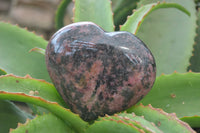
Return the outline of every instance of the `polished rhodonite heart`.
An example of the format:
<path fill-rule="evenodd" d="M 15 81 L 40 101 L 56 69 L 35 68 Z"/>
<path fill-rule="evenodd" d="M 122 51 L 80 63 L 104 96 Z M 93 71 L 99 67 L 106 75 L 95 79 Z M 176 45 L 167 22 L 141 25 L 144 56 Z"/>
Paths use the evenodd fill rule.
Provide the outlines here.
<path fill-rule="evenodd" d="M 89 121 L 95 119 L 99 116 L 103 116 L 105 114 L 112 114 L 126 109 L 137 103 L 140 100 L 149 92 L 154 82 L 156 75 L 156 67 L 154 59 L 150 51 L 141 40 L 140 40 L 132 34 L 128 32 L 105 32 L 95 24 L 90 22 L 81 22 L 68 25 L 57 32 L 56 32 L 50 40 L 46 50 L 46 62 L 48 71 L 52 80 L 52 81 L 62 97 L 73 112 L 78 113 L 83 120 Z"/>

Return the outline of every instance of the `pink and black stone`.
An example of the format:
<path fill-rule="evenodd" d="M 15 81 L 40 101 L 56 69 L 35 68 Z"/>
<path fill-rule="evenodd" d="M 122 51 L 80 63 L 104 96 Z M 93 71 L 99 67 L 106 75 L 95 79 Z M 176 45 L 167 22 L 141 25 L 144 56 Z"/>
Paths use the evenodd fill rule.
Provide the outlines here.
<path fill-rule="evenodd" d="M 93 23 L 89 22 L 79 22 L 67 26 L 56 32 L 50 40 L 46 50 L 46 62 L 48 71 L 53 82 L 60 94 L 72 111 L 80 115 L 82 119 L 88 121 L 96 119 L 98 116 L 102 116 L 106 114 L 111 114 L 125 110 L 135 104 L 145 96 L 150 90 L 153 85 L 156 75 L 156 65 L 153 57 L 150 51 L 140 39 L 128 32 L 104 32 L 100 27 Z"/>

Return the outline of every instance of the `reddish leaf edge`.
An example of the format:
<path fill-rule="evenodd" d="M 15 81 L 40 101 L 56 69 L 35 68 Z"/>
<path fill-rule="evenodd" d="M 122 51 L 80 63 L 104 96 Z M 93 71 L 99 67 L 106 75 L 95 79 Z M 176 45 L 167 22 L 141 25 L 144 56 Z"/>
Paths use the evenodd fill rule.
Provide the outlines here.
<path fill-rule="evenodd" d="M 200 128 L 200 116 L 199 115 L 196 115 L 192 116 L 187 116 L 177 117 L 182 121 L 183 121 L 187 123 L 193 128 Z M 174 75 L 178 75 L 185 76 L 187 74 L 192 74 L 190 75 L 194 74 L 198 74 L 200 72 L 195 72 L 191 70 L 187 71 L 189 72 L 180 73 L 175 70 L 174 72 L 170 74 L 166 74 L 164 73 L 160 74 L 157 78 L 162 76 L 167 77 Z M 143 103 L 139 102 L 138 105 Z M 130 109 L 133 107 L 128 108 Z"/>
<path fill-rule="evenodd" d="M 49 85 L 53 86 L 53 84 L 46 81 L 47 80 L 41 79 L 37 79 L 33 78 L 28 74 L 23 77 L 14 75 L 15 74 L 5 74 L 7 75 L 2 75 L 1 74 L 0 79 L 4 77 L 12 77 L 22 79 L 29 79 L 42 82 Z"/>
<path fill-rule="evenodd" d="M 54 117 L 54 119 L 59 119 L 58 117 L 53 114 L 49 112 L 47 113 L 43 113 L 43 115 L 37 115 L 33 118 L 35 119 L 29 119 L 28 117 L 24 123 L 17 123 L 17 127 L 15 128 L 11 128 L 9 129 L 9 133 L 17 132 L 21 131 L 19 132 L 23 131 L 24 126 L 26 128 L 26 132 L 29 132 L 29 128 L 34 127 L 29 125 L 33 125 L 31 124 L 35 123 L 35 128 L 33 129 L 38 128 L 35 130 L 38 130 L 39 129 L 40 131 L 40 127 L 36 126 L 40 123 L 41 123 L 41 121 L 37 122 L 35 122 L 39 120 L 37 119 L 41 119 L 42 117 L 42 123 L 43 122 L 45 121 L 50 123 L 52 122 L 47 121 L 46 118 L 51 117 L 51 118 Z M 73 129 L 72 129 L 66 125 L 65 126 L 65 130 L 68 131 L 73 131 Z M 22 128 L 22 130 L 20 129 L 18 128 Z M 46 128 L 45 125 L 44 127 Z M 53 126 L 52 128 L 54 128 Z M 19 131 L 16 131 L 17 130 Z"/>
<path fill-rule="evenodd" d="M 88 123 L 82 120 L 79 116 L 79 115 L 73 113 L 68 109 L 65 108 L 61 106 L 57 103 L 55 102 L 51 102 L 47 101 L 40 97 L 27 95 L 23 93 L 13 93 L 2 91 L 0 91 L 0 99 L 5 100 L 10 100 L 24 102 L 34 104 L 38 106 L 40 106 L 47 109 L 48 110 L 64 121 L 68 126 L 72 128 L 78 132 L 83 132 L 86 128 L 88 125 Z"/>
<path fill-rule="evenodd" d="M 32 48 L 30 51 L 29 49 L 29 53 L 34 52 L 41 53 L 39 54 L 45 55 L 45 49 L 37 47 L 34 47 L 36 48 Z"/>
<path fill-rule="evenodd" d="M 137 120 L 133 120 L 131 117 L 127 116 L 121 116 L 120 113 L 119 114 L 109 115 L 106 114 L 105 117 L 102 117 L 102 120 L 118 121 L 120 122 L 123 121 L 123 123 L 126 123 L 128 125 L 132 126 L 132 127 L 137 129 L 138 131 L 142 131 L 142 133 L 148 132 L 152 132 L 152 131 L 149 127 L 144 125 L 144 124 Z M 130 115 L 131 113 L 132 117 L 140 117 L 144 119 L 145 120 L 144 116 L 139 116 L 135 115 L 135 113 L 134 112 L 130 113 L 127 113 L 126 111 L 121 114 L 123 114 Z M 153 127 L 158 129 L 159 130 L 153 122 L 147 121 L 150 122 Z M 118 120 L 114 119 L 116 118 L 120 119 Z M 160 131 L 162 132 L 161 129 Z M 112 118 L 113 117 L 115 118 Z"/>
<path fill-rule="evenodd" d="M 56 99 L 48 99 L 48 98 L 46 95 L 45 98 L 42 94 L 41 96 L 40 94 L 37 90 L 37 88 L 36 88 L 32 90 L 28 91 L 30 92 L 19 91 L 22 93 L 33 96 L 37 96 L 42 98 L 48 101 L 56 102 L 60 105 L 66 108 L 68 108 L 68 107 L 57 91 L 56 89 L 52 91 L 54 91 L 54 96 L 55 94 Z M 12 74 L 8 74 L 6 75 L 2 75 L 0 76 L 0 80 L 4 78 L 13 78 L 17 81 L 15 82 L 19 82 L 19 80 L 30 80 L 34 82 L 41 83 L 41 84 L 49 86 L 51 88 L 55 88 L 53 84 L 46 81 L 47 80 L 40 79 L 36 79 L 32 77 L 29 75 L 23 76 L 25 77 L 17 76 Z M 7 92 L 13 92 L 11 93 L 15 92 L 14 93 L 17 91 L 9 91 L 0 89 L 1 90 Z M 34 91 L 35 90 L 37 91 Z"/>

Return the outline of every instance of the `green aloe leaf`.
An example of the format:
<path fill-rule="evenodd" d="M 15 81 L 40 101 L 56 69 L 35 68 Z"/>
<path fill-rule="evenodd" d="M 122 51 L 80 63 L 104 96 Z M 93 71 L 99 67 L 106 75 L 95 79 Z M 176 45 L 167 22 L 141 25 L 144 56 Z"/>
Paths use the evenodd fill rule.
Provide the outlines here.
<path fill-rule="evenodd" d="M 37 106 L 33 104 L 26 103 L 31 110 L 33 115 L 43 115 L 44 113 L 48 113 L 50 112 L 46 109 L 42 107 L 38 106 Z"/>
<path fill-rule="evenodd" d="M 29 95 L 40 97 L 44 99 L 52 102 L 56 102 L 61 105 L 64 106 L 66 106 L 65 102 L 63 100 L 59 94 L 58 93 L 56 89 L 53 85 L 53 84 L 47 82 L 43 80 L 40 80 L 34 79 L 27 75 L 26 77 L 20 77 L 12 75 L 2 75 L 4 76 L 0 76 L 0 91 L 12 92 L 13 93 L 19 93 L 17 92 L 23 93 Z"/>
<path fill-rule="evenodd" d="M 141 103 L 145 105 L 152 104 L 153 107 L 160 108 L 169 113 L 171 113 L 175 112 L 179 118 L 186 117 L 184 116 L 189 116 L 188 119 L 193 116 L 198 115 L 196 116 L 200 116 L 200 105 L 200 97 L 200 73 L 194 73 L 190 72 L 188 73 L 182 74 L 178 73 L 174 73 L 170 75 L 162 75 L 156 79 L 155 83 L 151 91 L 142 99 Z M 200 128 L 200 122 L 199 122 L 195 124 L 198 124 Z"/>
<path fill-rule="evenodd" d="M 2 91 L 0 91 L 0 99 L 5 100 L 10 100 L 24 102 L 34 104 L 38 106 L 40 106 L 48 110 L 64 121 L 68 126 L 77 132 L 83 132 L 88 125 L 88 123 L 82 120 L 78 115 L 73 113 L 68 109 L 65 108 L 54 102 L 50 102 L 45 100 L 45 99 L 35 96 L 26 95 L 26 94 L 18 92 L 19 93 L 14 93 Z"/>
<path fill-rule="evenodd" d="M 119 30 L 119 25 L 122 25 L 126 20 L 128 15 L 131 15 L 134 8 L 135 9 L 137 6 L 137 2 L 139 2 L 139 0 L 133 0 L 135 1 L 131 0 L 112 0 L 113 7 L 114 17 L 114 23 L 116 27 L 116 28 L 114 29 Z"/>
<path fill-rule="evenodd" d="M 199 128 L 200 126 L 199 122 L 200 124 L 200 116 L 194 115 L 196 116 L 190 116 L 192 117 L 186 116 L 181 118 L 181 120 L 187 122 L 191 127 L 195 128 Z"/>
<path fill-rule="evenodd" d="M 152 107 L 151 105 L 145 106 L 141 104 L 140 105 L 136 105 L 128 110 L 127 112 L 129 113 L 134 112 L 136 115 L 141 116 L 142 116 L 147 120 L 154 123 L 158 128 L 164 132 L 175 133 L 195 133 L 195 131 L 186 123 L 178 119 L 174 113 L 170 114 L 169 114 L 165 112 L 161 109 L 157 109 Z"/>
<path fill-rule="evenodd" d="M 92 124 L 84 133 L 144 133 L 144 131 L 138 128 L 131 124 L 128 124 L 124 122 L 121 120 L 116 120 L 112 119 L 114 120 L 110 120 L 94 121 L 96 122 Z"/>
<path fill-rule="evenodd" d="M 8 74 L 5 72 L 6 71 L 0 68 L 0 76 L 3 75 Z"/>
<path fill-rule="evenodd" d="M 95 132 L 99 133 L 106 132 L 104 133 L 114 132 L 118 133 L 129 132 L 143 132 L 147 133 L 147 132 L 151 133 L 156 132 L 156 133 L 163 132 L 176 133 L 174 132 L 180 133 L 184 132 L 185 133 L 194 133 L 195 131 L 186 123 L 178 119 L 175 114 L 169 114 L 160 109 L 153 108 L 151 105 L 147 106 L 145 106 L 141 104 L 142 105 L 137 105 L 128 110 L 128 113 L 121 113 L 110 116 L 106 115 L 105 117 L 101 117 L 96 120 L 86 131 L 86 133 L 91 133 Z"/>
<path fill-rule="evenodd" d="M 138 116 L 137 116 L 133 113 L 121 113 L 117 115 L 120 117 L 118 118 L 123 118 L 125 121 L 129 121 L 131 124 L 131 121 L 135 121 L 136 123 L 141 125 L 143 127 L 141 128 L 146 128 L 146 130 L 151 132 L 153 131 L 157 133 L 162 133 L 162 131 L 157 127 L 156 126 L 156 125 L 151 122 L 146 120 L 144 117 Z M 128 120 L 127 119 L 128 117 Z"/>
<path fill-rule="evenodd" d="M 46 69 L 45 58 L 44 56 L 33 52 L 29 53 L 29 50 L 35 47 L 39 47 L 45 49 L 47 44 L 47 40 L 46 42 L 43 38 L 37 36 L 33 33 L 29 32 L 25 29 L 19 28 L 21 27 L 16 26 L 6 23 L 0 22 L 0 68 L 4 69 L 7 73 L 12 73 L 19 76 L 24 76 L 28 74 L 35 78 L 40 79 L 44 79 L 48 81 L 51 81 L 49 77 L 48 73 Z"/>
<path fill-rule="evenodd" d="M 61 119 L 50 113 L 49 114 L 45 114 L 41 116 L 35 116 L 37 117 L 31 120 L 28 119 L 25 124 L 18 124 L 18 127 L 16 129 L 12 129 L 11 128 L 10 133 L 75 133 L 72 129 L 65 124 Z"/>
<path fill-rule="evenodd" d="M 179 4 L 184 7 L 189 11 L 191 15 L 190 17 L 186 15 L 178 10 L 173 8 L 156 10 L 149 15 L 142 24 L 138 32 L 137 31 L 137 36 L 147 45 L 152 52 L 155 58 L 157 66 L 157 73 L 158 77 L 161 73 L 169 74 L 175 71 L 175 70 L 182 73 L 187 71 L 187 67 L 189 66 L 189 60 L 191 56 L 194 42 L 196 25 L 196 15 L 195 4 L 193 0 L 164 0 L 167 2 L 171 2 Z M 138 7 L 142 7 L 140 6 L 143 5 L 154 3 L 158 1 L 164 1 L 162 0 L 140 0 Z"/>
<path fill-rule="evenodd" d="M 3 133 L 8 133 L 10 128 L 15 128 L 17 127 L 17 123 L 19 122 L 24 123 L 28 117 L 25 113 L 21 111 L 18 107 L 13 104 L 12 102 L 4 100 L 0 100 L 0 132 Z"/>
<path fill-rule="evenodd" d="M 123 1 L 124 0 L 111 0 L 112 4 L 112 10 L 114 11 L 118 9 L 119 7 L 120 9 L 120 6 Z"/>
<path fill-rule="evenodd" d="M 200 9 L 198 9 L 197 16 L 198 20 L 197 21 L 197 26 L 198 26 L 196 31 L 197 33 L 196 37 L 195 38 L 195 43 L 193 47 L 193 55 L 190 59 L 190 67 L 189 65 L 188 70 L 190 70 L 194 72 L 200 72 L 200 55 L 199 57 L 200 53 Z"/>
<path fill-rule="evenodd" d="M 125 24 L 121 26 L 121 30 L 123 31 L 127 31 L 133 33 L 133 34 L 137 34 L 138 31 L 141 25 L 147 16 L 152 12 L 158 9 L 165 8 L 176 8 L 190 16 L 190 13 L 183 7 L 175 3 L 162 3 L 158 2 L 158 3 L 149 4 L 141 7 L 137 10 L 134 11 L 133 15 L 129 16 L 128 19 Z"/>
<path fill-rule="evenodd" d="M 142 117 L 141 116 L 137 116 L 133 113 L 120 113 L 118 114 L 114 114 L 113 116 L 109 116 L 107 115 L 104 117 L 99 118 L 98 121 L 109 120 L 118 120 L 118 121 L 120 120 L 128 124 L 132 124 L 136 127 L 143 130 L 146 133 L 150 133 L 154 132 L 158 133 L 162 133 L 162 131 L 158 128 L 154 125 L 156 124 L 151 124 L 153 123 L 146 120 Z"/>
<path fill-rule="evenodd" d="M 69 5 L 72 0 L 62 0 L 59 5 L 56 12 L 55 21 L 55 25 L 56 29 L 59 29 L 63 27 L 64 25 L 64 19 L 66 11 L 67 6 Z"/>
<path fill-rule="evenodd" d="M 86 21 L 90 21 L 95 23 L 104 29 L 104 30 L 109 32 L 114 31 L 113 18 L 112 10 L 111 8 L 111 4 L 109 0 L 75 0 L 74 20 L 74 22 Z"/>

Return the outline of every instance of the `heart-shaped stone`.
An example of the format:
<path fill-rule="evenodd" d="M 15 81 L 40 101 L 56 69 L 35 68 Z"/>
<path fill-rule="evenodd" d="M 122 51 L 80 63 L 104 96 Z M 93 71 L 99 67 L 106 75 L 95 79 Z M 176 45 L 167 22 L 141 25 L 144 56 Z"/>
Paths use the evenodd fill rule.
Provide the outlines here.
<path fill-rule="evenodd" d="M 46 62 L 48 71 L 53 82 L 60 94 L 72 111 L 79 114 L 81 118 L 87 121 L 93 120 L 100 116 L 107 114 L 112 114 L 126 109 L 137 103 L 140 100 L 149 92 L 154 82 L 156 75 L 156 67 L 154 59 L 150 51 L 141 40 L 140 40 L 132 34 L 128 32 L 112 32 L 108 33 L 103 31 L 100 27 L 93 23 L 89 22 L 79 22 L 67 26 L 56 32 L 50 40 L 46 50 Z"/>

